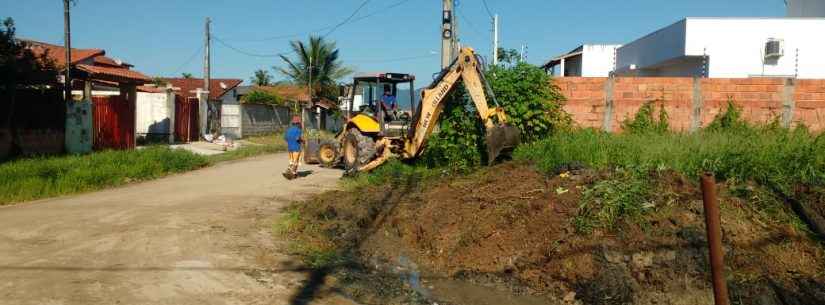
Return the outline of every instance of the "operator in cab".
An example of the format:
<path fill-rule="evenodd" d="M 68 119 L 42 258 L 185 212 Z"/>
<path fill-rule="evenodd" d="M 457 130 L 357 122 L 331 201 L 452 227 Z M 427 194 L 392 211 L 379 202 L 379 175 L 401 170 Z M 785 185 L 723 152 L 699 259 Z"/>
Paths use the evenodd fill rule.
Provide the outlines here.
<path fill-rule="evenodd" d="M 385 118 L 389 118 L 389 121 L 396 119 L 397 111 L 397 101 L 396 96 L 392 94 L 391 86 L 385 84 L 384 89 L 384 93 L 382 96 L 380 101 L 382 110 Z"/>

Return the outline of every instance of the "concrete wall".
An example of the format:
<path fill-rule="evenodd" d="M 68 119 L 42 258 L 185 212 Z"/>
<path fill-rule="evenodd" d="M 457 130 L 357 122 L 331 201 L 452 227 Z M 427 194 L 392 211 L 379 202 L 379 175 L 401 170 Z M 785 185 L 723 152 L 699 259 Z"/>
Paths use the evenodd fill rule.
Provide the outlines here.
<path fill-rule="evenodd" d="M 671 128 L 677 131 L 691 131 L 707 125 L 712 122 L 716 115 L 724 111 L 729 99 L 743 109 L 743 117 L 749 122 L 763 124 L 779 119 L 784 126 L 793 127 L 802 124 L 817 132 L 825 131 L 825 80 L 809 80 L 772 78 L 720 79 L 698 78 L 654 77 L 583 78 L 577 77 L 554 78 L 554 80 L 568 100 L 564 108 L 579 126 L 596 128 L 612 131 L 620 131 L 622 121 L 633 117 L 641 106 L 650 100 L 664 106 L 668 114 Z"/>
<path fill-rule="evenodd" d="M 619 45 L 583 45 L 583 60 L 581 70 L 581 76 L 586 77 L 605 77 L 610 75 L 614 68 L 614 58 L 615 52 Z"/>
<path fill-rule="evenodd" d="M 825 17 L 825 0 L 787 0 L 788 5 L 787 10 L 787 16 L 792 17 Z"/>
<path fill-rule="evenodd" d="M 280 106 L 253 104 L 242 104 L 240 108 L 242 121 L 241 136 L 245 137 L 257 135 L 269 134 L 285 130 L 289 123 L 291 118 L 289 108 Z"/>
<path fill-rule="evenodd" d="M 685 55 L 685 49 L 687 22 L 683 20 L 659 30 L 621 47 L 617 51 L 617 62 L 616 67 L 618 72 L 627 71 L 632 71 L 631 65 L 635 65 L 639 69 L 653 66 L 659 63 Z"/>
<path fill-rule="evenodd" d="M 807 78 L 818 79 L 825 78 L 825 39 L 820 38 L 825 32 L 825 18 L 805 19 L 801 18 L 689 18 L 687 21 L 686 56 L 701 56 L 706 48 L 710 59 L 708 76 L 714 78 L 724 78 L 758 76 L 795 76 L 797 64 L 799 68 L 799 78 Z M 763 64 L 765 44 L 770 38 L 783 40 L 784 55 L 774 63 Z M 796 53 L 796 49 L 800 50 L 798 58 Z"/>
<path fill-rule="evenodd" d="M 759 76 L 790 77 L 817 79 L 825 78 L 825 39 L 818 39 L 819 33 L 825 33 L 825 18 L 687 18 L 619 48 L 617 52 L 617 74 L 623 76 L 704 76 L 715 78 L 743 78 Z M 784 55 L 776 60 L 765 61 L 764 57 L 765 43 L 770 39 L 782 39 Z M 702 59 L 707 56 L 707 63 Z"/>
<path fill-rule="evenodd" d="M 237 87 L 228 92 L 222 97 L 221 114 L 221 133 L 228 137 L 235 139 L 238 139 L 242 137 L 241 108 L 240 102 L 237 97 Z"/>
<path fill-rule="evenodd" d="M 156 138 L 163 137 L 167 138 L 170 143 L 174 141 L 174 124 L 175 108 L 174 99 L 175 97 L 173 92 L 156 93 L 138 92 L 136 104 L 136 133 L 138 137 L 146 136 Z"/>

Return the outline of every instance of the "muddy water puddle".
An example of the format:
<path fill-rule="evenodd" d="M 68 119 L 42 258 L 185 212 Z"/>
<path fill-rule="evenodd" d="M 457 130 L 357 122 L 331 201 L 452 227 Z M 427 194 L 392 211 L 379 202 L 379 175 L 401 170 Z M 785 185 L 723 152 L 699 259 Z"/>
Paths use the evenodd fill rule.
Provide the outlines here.
<path fill-rule="evenodd" d="M 499 305 L 544 305 L 551 304 L 549 300 L 538 297 L 526 295 L 514 295 L 508 291 L 502 291 L 495 288 L 487 287 L 464 281 L 447 279 L 432 279 L 423 282 L 430 295 L 430 299 L 449 304 Z"/>

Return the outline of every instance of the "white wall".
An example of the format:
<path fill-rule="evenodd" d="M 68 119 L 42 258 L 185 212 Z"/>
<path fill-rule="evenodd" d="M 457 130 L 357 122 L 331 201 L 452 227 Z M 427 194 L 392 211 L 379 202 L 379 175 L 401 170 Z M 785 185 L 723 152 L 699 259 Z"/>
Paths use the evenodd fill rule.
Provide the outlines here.
<path fill-rule="evenodd" d="M 799 78 L 825 78 L 825 39 L 822 38 L 825 33 L 825 18 L 812 19 L 802 18 L 689 18 L 688 29 L 686 56 L 701 56 L 706 48 L 710 58 L 709 77 L 727 77 L 738 78 L 752 76 L 794 76 L 797 62 L 796 49 L 799 49 Z M 774 64 L 766 64 L 763 71 L 763 56 L 765 45 L 769 38 L 783 39 L 784 55 Z"/>
<path fill-rule="evenodd" d="M 798 62 L 798 78 L 825 78 L 825 39 L 820 38 L 825 32 L 825 18 L 688 18 L 618 49 L 619 75 L 668 76 L 701 76 L 703 56 L 707 55 L 708 59 L 707 76 L 717 78 L 742 78 L 758 76 L 794 77 Z M 784 55 L 774 63 L 763 64 L 765 43 L 771 38 L 783 40 Z M 637 65 L 637 71 L 630 71 L 629 66 L 633 64 Z"/>
<path fill-rule="evenodd" d="M 787 16 L 792 17 L 825 17 L 825 0 L 787 0 L 788 5 L 787 10 Z"/>
<path fill-rule="evenodd" d="M 623 74 L 631 70 L 631 66 L 634 65 L 639 69 L 652 66 L 676 58 L 681 57 L 685 55 L 686 30 L 686 21 L 682 20 L 659 30 L 623 46 L 617 50 L 617 62 L 616 67 L 618 73 Z"/>
<path fill-rule="evenodd" d="M 174 93 L 157 93 L 137 92 L 136 103 L 136 134 L 143 135 L 150 133 L 157 134 L 168 134 L 172 142 L 174 138 L 174 116 L 175 112 Z"/>
<path fill-rule="evenodd" d="M 221 115 L 221 133 L 234 139 L 238 139 L 242 137 L 242 127 L 241 106 L 237 97 L 237 88 L 234 88 L 222 96 Z"/>
<path fill-rule="evenodd" d="M 581 76 L 586 77 L 605 77 L 610 75 L 614 68 L 614 56 L 616 49 L 621 45 L 583 45 L 583 61 L 581 69 Z"/>

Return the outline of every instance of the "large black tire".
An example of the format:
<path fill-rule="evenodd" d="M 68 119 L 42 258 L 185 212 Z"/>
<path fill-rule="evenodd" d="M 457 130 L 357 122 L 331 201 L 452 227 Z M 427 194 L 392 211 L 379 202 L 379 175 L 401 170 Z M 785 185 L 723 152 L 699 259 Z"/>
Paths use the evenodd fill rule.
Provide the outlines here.
<path fill-rule="evenodd" d="M 340 156 L 335 144 L 331 142 L 325 142 L 320 145 L 318 152 L 318 159 L 320 163 L 323 167 L 331 168 L 335 166 Z"/>
<path fill-rule="evenodd" d="M 374 157 L 376 153 L 375 141 L 370 137 L 363 134 L 357 129 L 354 128 L 349 130 L 345 136 L 342 151 L 342 160 L 346 171 L 356 170 L 361 166 L 370 162 Z"/>

